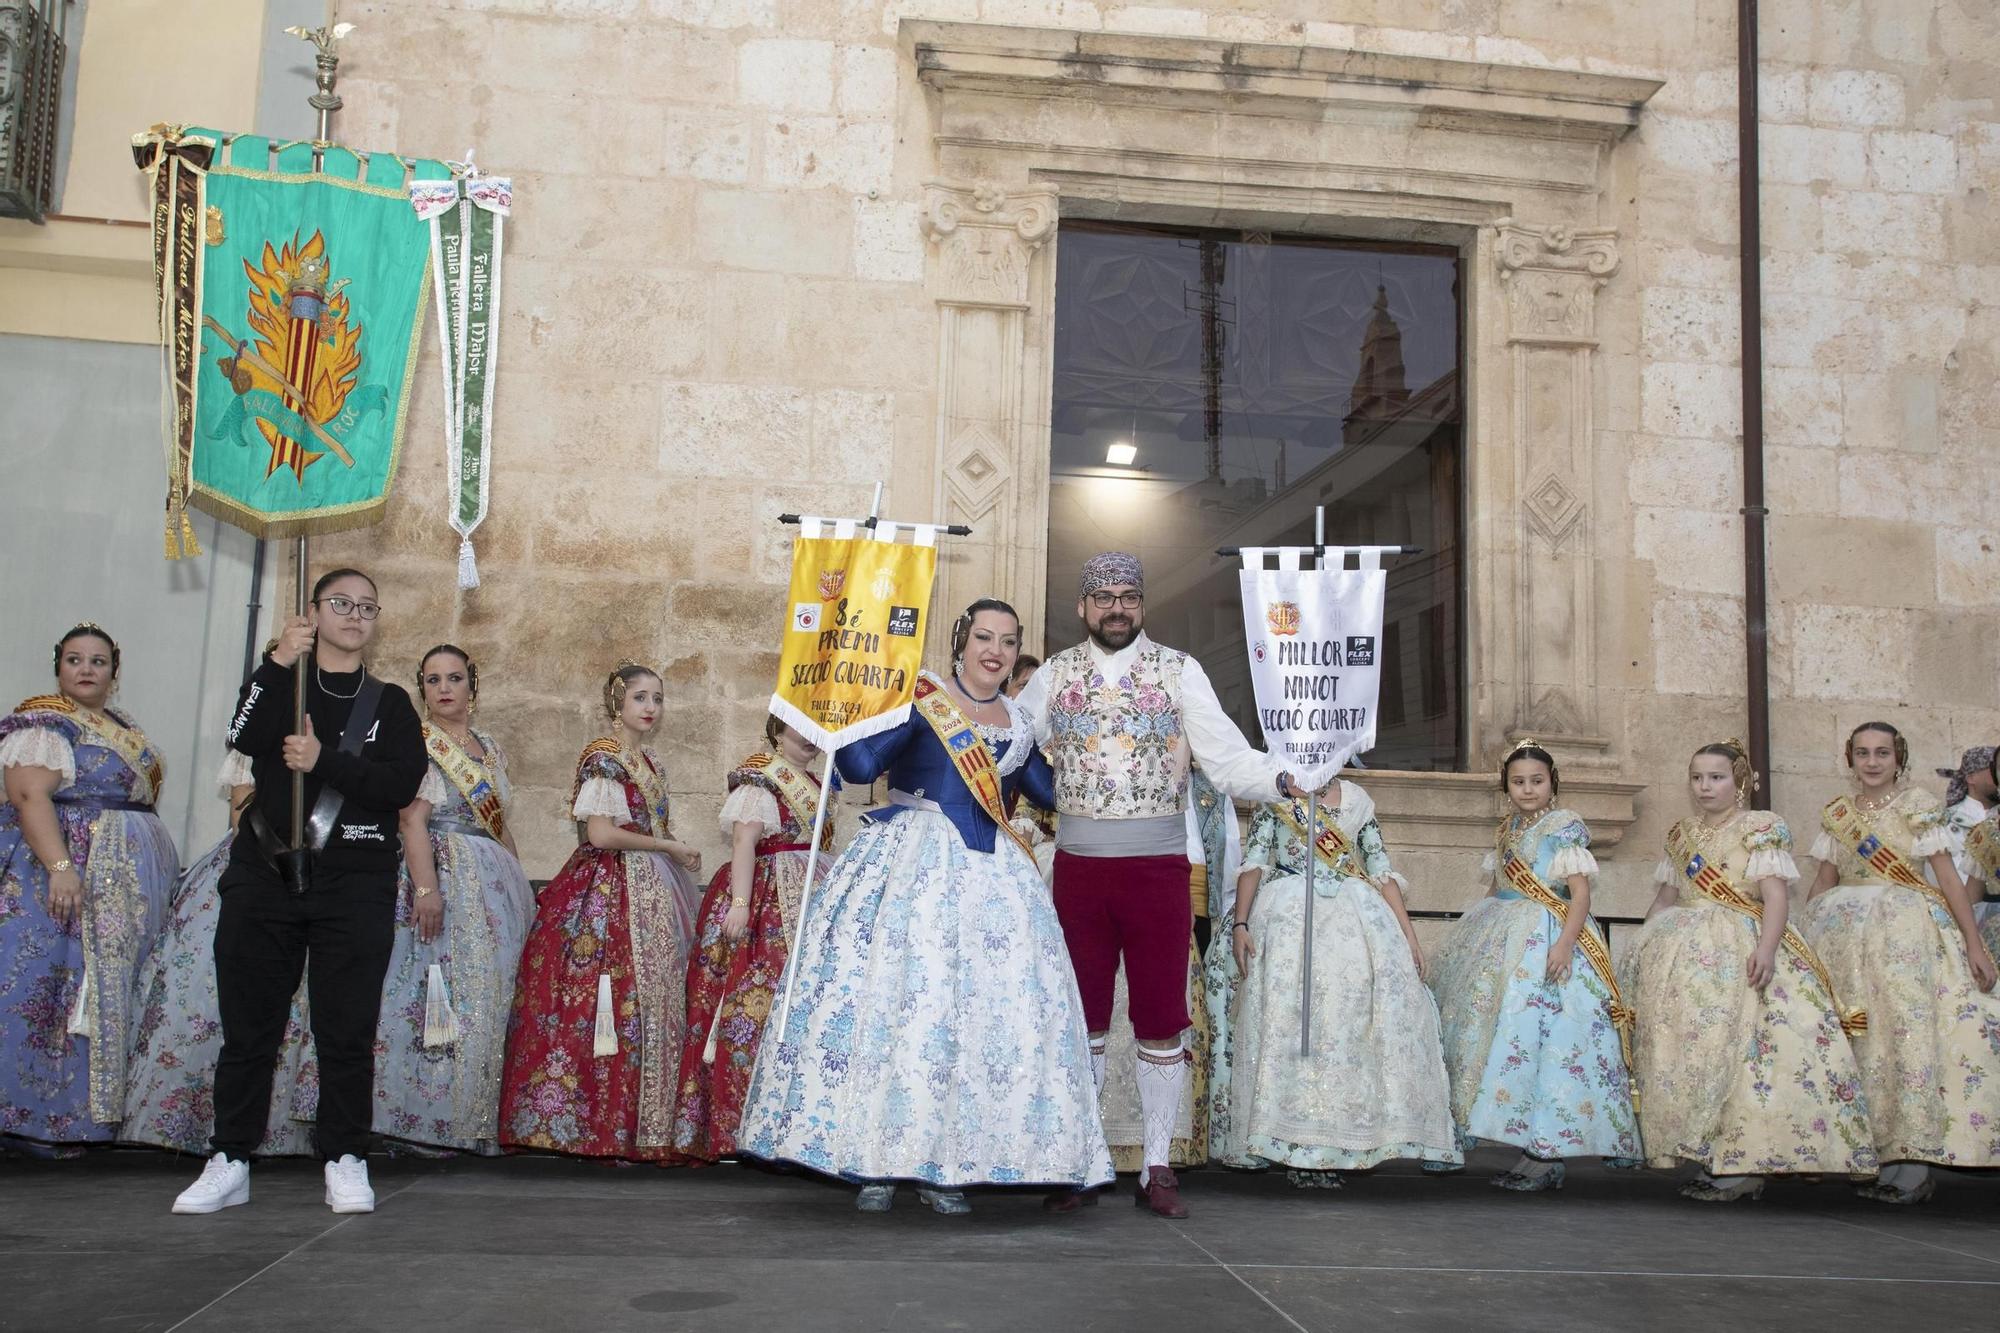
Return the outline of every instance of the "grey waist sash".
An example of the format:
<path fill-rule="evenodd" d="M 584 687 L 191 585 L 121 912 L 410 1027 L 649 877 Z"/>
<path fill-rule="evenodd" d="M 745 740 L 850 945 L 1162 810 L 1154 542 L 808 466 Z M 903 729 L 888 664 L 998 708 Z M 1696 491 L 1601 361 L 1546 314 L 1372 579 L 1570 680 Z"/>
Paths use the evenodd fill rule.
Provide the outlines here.
<path fill-rule="evenodd" d="M 428 822 L 429 832 L 440 834 L 456 834 L 498 841 L 484 825 L 474 820 L 432 817 Z"/>
<path fill-rule="evenodd" d="M 1100 819 L 1070 814 L 1062 815 L 1057 826 L 1056 843 L 1057 849 L 1074 855 L 1092 857 L 1130 857 L 1168 855 L 1185 855 L 1187 846 L 1186 817 L 1184 813 L 1138 818 Z"/>

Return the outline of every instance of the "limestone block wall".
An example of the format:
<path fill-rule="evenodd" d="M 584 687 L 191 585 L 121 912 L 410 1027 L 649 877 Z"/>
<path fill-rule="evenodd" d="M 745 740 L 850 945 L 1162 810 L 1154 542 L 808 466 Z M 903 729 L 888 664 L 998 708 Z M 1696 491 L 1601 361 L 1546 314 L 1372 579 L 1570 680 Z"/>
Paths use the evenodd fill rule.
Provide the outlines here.
<path fill-rule="evenodd" d="M 479 534 L 482 589 L 453 587 L 434 378 L 420 379 L 400 494 L 383 529 L 320 542 L 318 560 L 355 559 L 381 572 L 387 606 L 378 664 L 402 677 L 428 643 L 453 638 L 480 657 L 488 719 L 513 753 L 522 848 L 534 875 L 551 874 L 571 842 L 562 807 L 605 671 L 623 655 L 659 661 L 668 681 L 663 747 L 684 825 L 710 840 L 724 772 L 755 740 L 775 663 L 770 651 L 788 546 L 779 511 L 859 512 L 881 479 L 894 517 L 926 518 L 942 503 L 981 505 L 980 535 L 950 556 L 945 579 L 1038 604 L 1046 445 L 1031 393 L 1048 312 L 1023 295 L 1017 325 L 962 316 L 993 305 L 943 271 L 957 234 L 937 224 L 939 200 L 973 200 L 976 123 L 939 142 L 944 93 L 920 77 L 905 21 L 931 20 L 1381 53 L 1660 80 L 1631 133 L 1601 147 L 1591 191 L 1562 195 L 1577 224 L 1613 233 L 1617 266 L 1595 289 L 1594 345 L 1563 422 L 1585 421 L 1584 474 L 1537 508 L 1525 495 L 1475 520 L 1474 563 L 1585 513 L 1581 613 L 1595 741 L 1577 755 L 1578 776 L 1639 789 L 1604 880 L 1614 910 L 1642 905 L 1691 743 L 1744 726 L 1733 0 L 1255 0 L 1164 8 L 1053 0 L 336 0 L 336 17 L 359 25 L 344 50 L 340 139 L 452 158 L 473 144 L 484 168 L 513 175 L 491 516 Z M 1803 831 L 1839 783 L 1838 743 L 1855 721 L 1886 714 L 1911 732 L 1921 772 L 2000 734 L 2000 522 L 1996 515 L 2000 268 L 2000 24 L 1986 0 L 1765 0 L 1761 78 L 1777 807 Z M 1492 807 L 1477 781 L 1402 779 L 1389 839 L 1406 847 L 1420 905 L 1454 906 L 1469 895 L 1476 826 Z M 1246 118 L 1271 139 L 1216 147 L 1238 157 L 1313 155 L 1339 166 L 1364 144 L 1388 166 L 1435 167 L 1414 124 L 1380 115 L 1367 133 L 1304 116 Z M 1106 111 L 1069 98 L 1015 105 L 1008 132 L 1032 145 L 1094 131 L 1113 155 L 1177 114 L 1163 97 Z M 1475 658 L 1473 743 L 1483 763 L 1529 718 L 1514 651 Z M 1475 323 L 1505 329 L 1503 231 L 1489 220 L 1464 224 Z M 1512 402 L 1477 404 L 1466 445 L 1472 469 L 1511 467 Z M 1011 417 L 960 392 L 963 359 L 1019 358 Z M 1025 276 L 1057 242 L 1018 228 Z M 1486 643 L 1506 646 L 1522 626 L 1485 624 Z M 1544 577 L 1532 559 L 1505 580 Z"/>

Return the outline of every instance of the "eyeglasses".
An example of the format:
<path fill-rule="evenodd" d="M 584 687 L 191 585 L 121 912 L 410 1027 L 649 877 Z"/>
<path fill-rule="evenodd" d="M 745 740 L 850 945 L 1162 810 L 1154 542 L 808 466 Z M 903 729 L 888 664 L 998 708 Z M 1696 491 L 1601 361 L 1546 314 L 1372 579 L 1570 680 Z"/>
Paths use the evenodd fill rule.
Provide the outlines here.
<path fill-rule="evenodd" d="M 380 605 L 372 602 L 360 602 L 344 596 L 334 595 L 316 600 L 316 604 L 325 605 L 337 616 L 345 617 L 351 614 L 358 615 L 362 620 L 369 621 L 376 619 L 381 609 Z"/>
<path fill-rule="evenodd" d="M 1143 604 L 1143 593 L 1136 591 L 1119 594 L 1107 591 L 1098 591 L 1090 594 L 1088 598 L 1092 606 L 1100 610 L 1108 610 L 1115 604 L 1127 610 L 1136 610 Z"/>

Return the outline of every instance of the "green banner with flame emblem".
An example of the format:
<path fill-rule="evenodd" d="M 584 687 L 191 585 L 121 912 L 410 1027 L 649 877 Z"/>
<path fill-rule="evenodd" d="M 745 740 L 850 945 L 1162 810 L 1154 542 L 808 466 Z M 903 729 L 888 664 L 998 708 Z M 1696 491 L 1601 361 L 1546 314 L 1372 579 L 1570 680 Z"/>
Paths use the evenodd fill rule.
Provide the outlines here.
<path fill-rule="evenodd" d="M 312 147 L 202 129 L 159 127 L 134 139 L 135 154 L 153 182 L 155 264 L 160 284 L 162 343 L 170 383 L 166 446 L 169 478 L 166 550 L 172 556 L 197 552 L 185 512 L 189 504 L 261 536 L 276 537 L 365 525 L 379 519 L 396 475 L 431 279 L 430 227 L 412 212 L 408 181 L 451 178 L 447 165 L 325 146 L 319 171 L 313 170 Z"/>

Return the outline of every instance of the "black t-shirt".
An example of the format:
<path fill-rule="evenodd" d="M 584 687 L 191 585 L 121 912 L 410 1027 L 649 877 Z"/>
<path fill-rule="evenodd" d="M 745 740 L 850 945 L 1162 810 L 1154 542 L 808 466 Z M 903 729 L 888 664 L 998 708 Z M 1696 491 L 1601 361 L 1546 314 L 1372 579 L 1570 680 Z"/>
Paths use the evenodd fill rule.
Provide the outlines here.
<path fill-rule="evenodd" d="M 338 752 L 364 672 L 326 673 L 308 656 L 306 707 L 322 749 L 316 767 L 304 776 L 304 807 L 309 817 L 323 787 L 330 784 L 344 799 L 319 861 L 330 869 L 394 871 L 400 857 L 399 813 L 415 796 L 427 767 L 420 720 L 403 688 L 384 681 L 370 733 L 355 755 Z M 293 728 L 293 671 L 266 657 L 241 690 L 228 735 L 229 745 L 250 758 L 255 786 L 254 804 L 281 843 L 291 845 L 291 771 L 283 763 L 283 741 Z M 235 839 L 231 860 L 261 863 L 254 836 Z"/>

